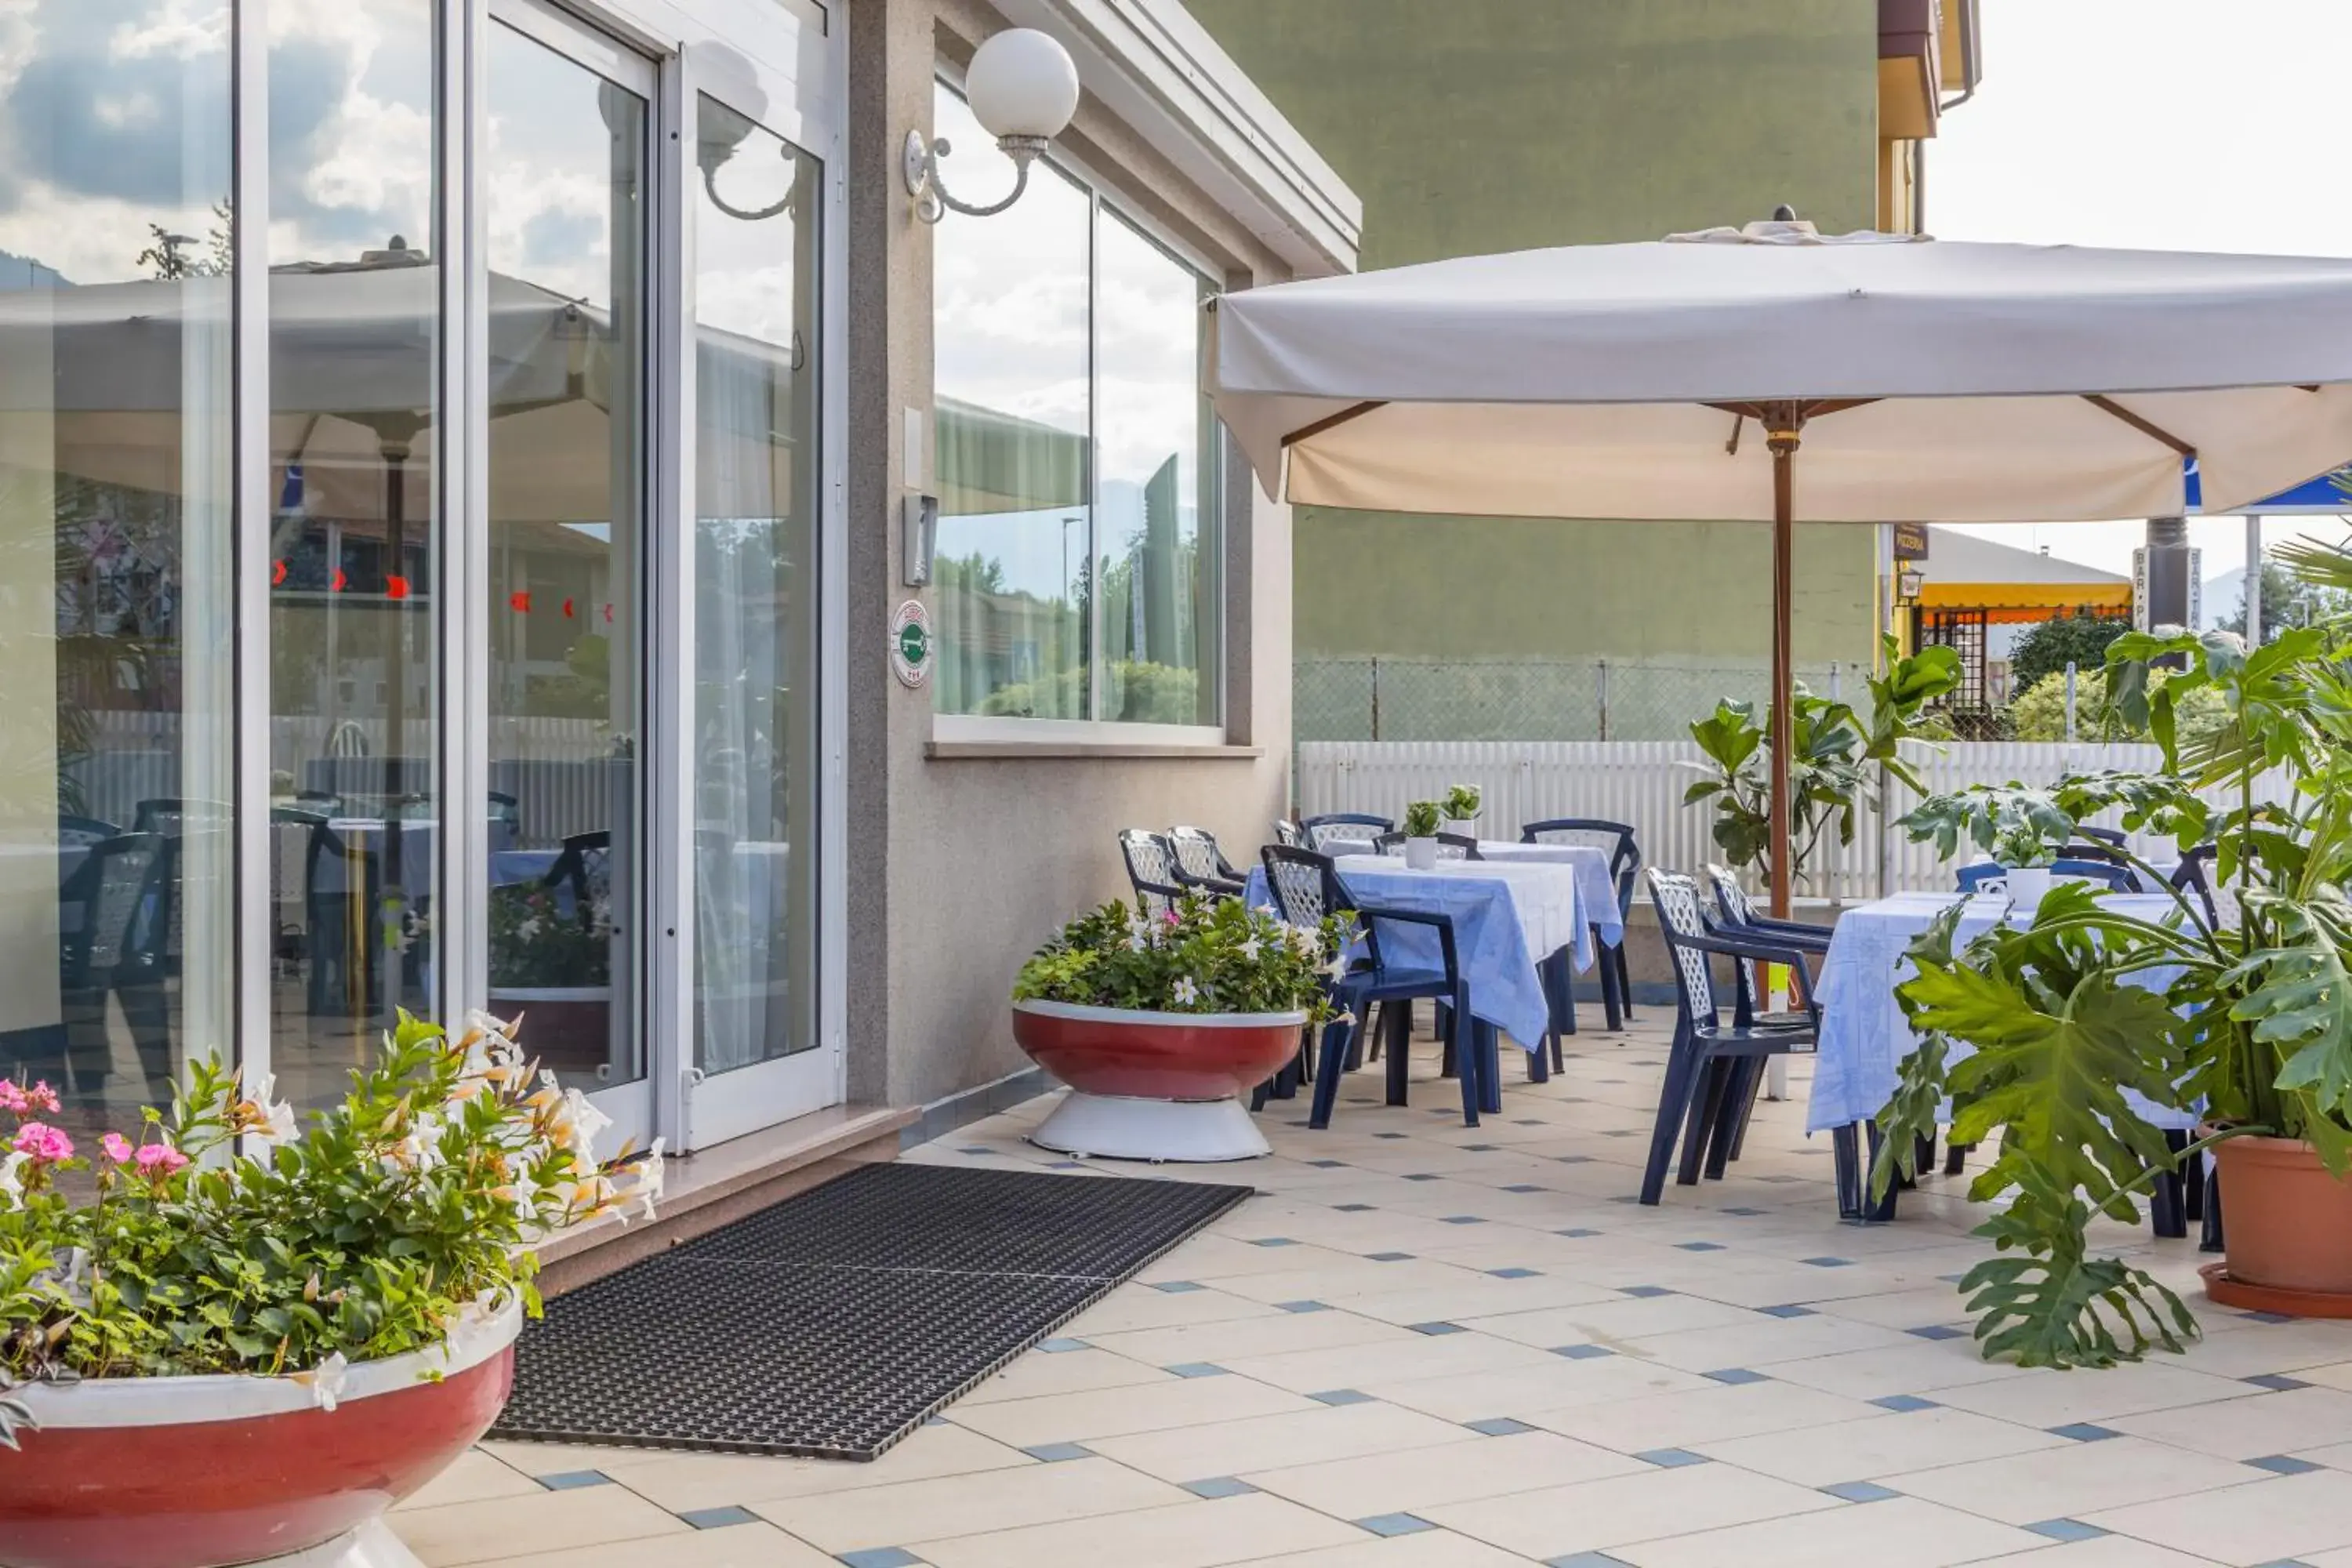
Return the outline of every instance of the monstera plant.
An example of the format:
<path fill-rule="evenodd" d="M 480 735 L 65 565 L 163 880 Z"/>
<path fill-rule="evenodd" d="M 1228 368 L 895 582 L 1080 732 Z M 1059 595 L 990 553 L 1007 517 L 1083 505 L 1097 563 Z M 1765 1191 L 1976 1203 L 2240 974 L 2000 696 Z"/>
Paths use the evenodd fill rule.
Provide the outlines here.
<path fill-rule="evenodd" d="M 1932 1133 L 1948 1099 L 1951 1140 L 1996 1150 L 1969 1196 L 2000 1206 L 1979 1230 L 1997 1249 L 1962 1279 L 1984 1352 L 2032 1365 L 2101 1366 L 2179 1345 L 2197 1327 L 2179 1296 L 2144 1270 L 2092 1252 L 2089 1226 L 2096 1215 L 2133 1224 L 2156 1178 L 2214 1147 L 2227 1225 L 2228 1263 L 2207 1269 L 2209 1292 L 2270 1290 L 2289 1311 L 2347 1306 L 2343 1255 L 2352 1214 L 2352 626 L 2299 628 L 2251 653 L 2234 634 L 2123 637 L 2109 649 L 2109 690 L 2164 748 L 2161 773 L 2073 776 L 2048 792 L 1984 790 L 1930 801 L 1911 819 L 1915 835 L 1989 844 L 2014 832 L 2047 844 L 2093 811 L 2119 806 L 2126 826 L 2215 845 L 2219 921 L 2179 890 L 2161 916 L 2128 912 L 2085 885 L 2054 889 L 2024 924 L 1999 925 L 1958 946 L 1955 909 L 1911 949 L 1916 973 L 1897 990 L 1919 1042 L 1878 1122 L 1885 1141 L 1873 1174 L 1878 1191 L 1914 1171 L 1915 1136 Z M 2199 690 L 2220 694 L 2227 721 L 2184 745 L 2176 710 Z M 2147 1114 L 2152 1106 L 2201 1109 L 2205 1123 L 2185 1150 L 2173 1148 Z M 2154 688 L 2148 671 L 2161 658 L 2186 666 Z"/>

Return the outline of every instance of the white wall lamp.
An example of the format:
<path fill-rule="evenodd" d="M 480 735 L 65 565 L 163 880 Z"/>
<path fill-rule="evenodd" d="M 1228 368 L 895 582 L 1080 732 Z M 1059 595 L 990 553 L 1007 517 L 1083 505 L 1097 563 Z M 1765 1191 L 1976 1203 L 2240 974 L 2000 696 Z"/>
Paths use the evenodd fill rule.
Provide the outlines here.
<path fill-rule="evenodd" d="M 939 163 L 952 151 L 944 138 L 928 142 L 920 131 L 908 131 L 903 149 L 904 179 L 920 219 L 936 225 L 950 210 L 977 218 L 1007 211 L 1024 194 L 1032 163 L 1074 118 L 1081 89 L 1074 62 L 1060 42 L 1034 28 L 1010 28 L 990 37 L 974 53 L 966 73 L 966 95 L 974 116 L 1015 165 L 1018 178 L 1011 194 L 992 205 L 965 204 L 944 190 Z"/>

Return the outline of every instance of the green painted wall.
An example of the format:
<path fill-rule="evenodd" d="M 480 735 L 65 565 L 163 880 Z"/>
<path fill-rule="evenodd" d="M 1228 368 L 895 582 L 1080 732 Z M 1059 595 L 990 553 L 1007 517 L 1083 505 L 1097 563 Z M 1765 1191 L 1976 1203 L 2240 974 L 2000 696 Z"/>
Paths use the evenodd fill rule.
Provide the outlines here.
<path fill-rule="evenodd" d="M 1768 216 L 1782 201 L 1830 231 L 1871 226 L 1876 190 L 1876 0 L 1187 0 L 1188 7 L 1365 200 L 1364 268 L 1534 247 L 1634 239 Z M 1416 517 L 1302 508 L 1297 521 L 1296 658 L 1304 665 L 1351 654 L 1398 659 L 1600 659 L 1633 664 L 1760 666 L 1769 657 L 1769 534 L 1762 526 L 1712 523 L 1620 524 Z M 1869 658 L 1873 530 L 1801 530 L 1795 654 L 1801 666 Z M 1318 737 L 1317 687 L 1302 669 L 1298 735 Z M 1511 721 L 1490 712 L 1465 730 L 1490 734 Z"/>

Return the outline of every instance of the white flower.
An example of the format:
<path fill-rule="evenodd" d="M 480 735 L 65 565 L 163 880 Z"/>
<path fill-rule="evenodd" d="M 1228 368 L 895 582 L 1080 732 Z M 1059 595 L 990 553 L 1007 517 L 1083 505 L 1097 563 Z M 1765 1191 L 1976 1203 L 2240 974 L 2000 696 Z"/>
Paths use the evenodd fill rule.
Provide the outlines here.
<path fill-rule="evenodd" d="M 240 1125 L 260 1148 L 294 1141 L 298 1135 L 296 1114 L 290 1103 L 274 1099 L 274 1074 L 264 1074 L 253 1083 L 236 1110 Z"/>
<path fill-rule="evenodd" d="M 333 1411 L 348 1380 L 348 1363 L 341 1352 L 331 1354 L 316 1368 L 307 1373 L 294 1374 L 293 1382 L 309 1386 L 316 1406 L 330 1412 Z"/>
<path fill-rule="evenodd" d="M 0 1159 L 0 1208 L 16 1208 L 21 1206 L 23 1187 L 18 1172 L 30 1157 L 23 1152 L 13 1152 Z"/>
<path fill-rule="evenodd" d="M 1199 987 L 1191 976 L 1181 976 L 1177 979 L 1171 990 L 1171 999 L 1178 1006 L 1188 1006 L 1198 1001 L 1200 996 Z"/>
<path fill-rule="evenodd" d="M 1151 930 L 1150 922 L 1140 918 L 1130 919 L 1128 927 L 1129 951 L 1143 952 L 1149 945 Z"/>
<path fill-rule="evenodd" d="M 1244 960 L 1254 963 L 1261 956 L 1262 944 L 1258 938 L 1253 936 L 1240 944 L 1239 952 Z"/>
<path fill-rule="evenodd" d="M 638 1202 L 642 1217 L 650 1220 L 655 1217 L 655 1202 L 663 1193 L 666 1176 L 664 1155 L 665 1139 L 657 1138 L 652 1142 L 644 1159 L 638 1165 L 636 1181 L 631 1194 Z"/>
<path fill-rule="evenodd" d="M 514 930 L 518 937 L 526 942 L 536 940 L 542 929 L 541 923 L 537 917 L 532 917 L 519 923 Z"/>

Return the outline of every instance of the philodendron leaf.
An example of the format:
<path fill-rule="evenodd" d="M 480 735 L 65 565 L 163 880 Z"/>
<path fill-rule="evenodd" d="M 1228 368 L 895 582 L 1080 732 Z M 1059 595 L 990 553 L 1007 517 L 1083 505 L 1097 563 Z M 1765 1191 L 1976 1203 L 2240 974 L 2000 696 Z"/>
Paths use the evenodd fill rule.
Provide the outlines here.
<path fill-rule="evenodd" d="M 2112 1258 L 2088 1258 L 2084 1236 L 2089 1210 L 2078 1198 L 2036 1178 L 2011 1208 L 1988 1219 L 1975 1233 L 1994 1241 L 1998 1255 L 1973 1267 L 1959 1285 L 1972 1310 L 1981 1314 L 1974 1333 L 1986 1358 L 2013 1357 L 2021 1366 L 2105 1367 L 2141 1358 L 2153 1342 L 2177 1352 L 2199 1331 L 2179 1297 L 2147 1274 Z"/>

